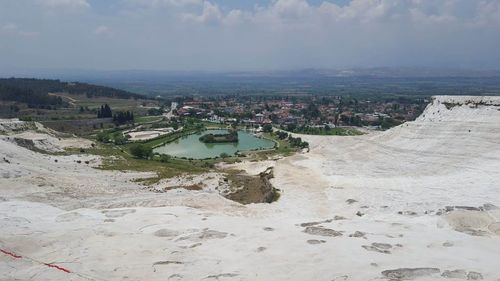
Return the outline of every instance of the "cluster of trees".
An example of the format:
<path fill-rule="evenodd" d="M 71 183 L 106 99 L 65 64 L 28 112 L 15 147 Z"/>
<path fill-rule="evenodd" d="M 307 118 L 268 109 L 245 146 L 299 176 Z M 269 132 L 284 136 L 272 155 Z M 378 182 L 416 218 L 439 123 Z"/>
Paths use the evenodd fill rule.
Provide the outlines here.
<path fill-rule="evenodd" d="M 109 87 L 95 85 L 84 83 L 75 82 L 69 83 L 59 82 L 63 85 L 60 85 L 61 89 L 59 92 L 67 92 L 72 94 L 85 95 L 90 98 L 95 97 L 106 97 L 124 99 L 148 99 L 148 97 L 141 95 L 122 90 Z"/>
<path fill-rule="evenodd" d="M 380 127 L 385 130 L 399 125 L 403 122 L 401 122 L 392 118 L 384 118 L 380 117 L 379 119 Z"/>
<path fill-rule="evenodd" d="M 305 125 L 299 126 L 295 124 L 289 124 L 285 126 L 281 124 L 280 128 L 283 130 L 288 131 L 293 133 L 313 135 L 347 135 L 356 134 L 360 133 L 357 130 L 351 129 L 331 127 L 327 125 L 322 127 L 306 126 Z"/>
<path fill-rule="evenodd" d="M 133 112 L 127 111 L 118 111 L 120 112 L 116 112 L 113 116 L 113 121 L 117 124 L 123 124 L 134 121 L 134 116 Z"/>
<path fill-rule="evenodd" d="M 119 111 L 114 114 L 113 113 L 109 105 L 105 104 L 100 107 L 97 112 L 97 118 L 113 118 L 113 122 L 117 124 L 123 124 L 134 121 L 134 116 L 133 112 L 129 111 Z"/>
<path fill-rule="evenodd" d="M 271 133 L 273 130 L 273 128 L 271 124 L 264 124 L 262 128 L 263 132 L 267 133 Z"/>
<path fill-rule="evenodd" d="M 282 131 L 277 131 L 276 133 L 277 137 L 281 140 L 287 139 L 289 136 L 290 135 L 286 132 Z"/>
<path fill-rule="evenodd" d="M 363 126 L 363 123 L 360 117 L 356 115 L 357 116 L 350 116 L 340 115 L 340 119 L 344 124 L 352 126 L 356 126 L 360 127 Z"/>
<path fill-rule="evenodd" d="M 45 93 L 28 88 L 21 84 L 9 83 L 5 83 L 6 79 L 0 79 L 0 101 L 13 101 L 18 102 L 25 103 L 31 108 L 46 108 L 50 109 L 66 105 L 63 101 L 61 97 L 57 96 L 50 96 L 46 91 Z"/>
<path fill-rule="evenodd" d="M 52 106 L 66 106 L 61 97 L 48 95 L 50 93 L 64 93 L 86 95 L 89 97 L 111 97 L 115 98 L 128 99 L 132 98 L 137 99 L 146 97 L 142 95 L 132 93 L 122 90 L 107 87 L 75 82 L 69 83 L 58 80 L 44 79 L 18 78 L 9 78 L 5 79 L 0 79 L 0 100 L 7 101 L 15 101 L 25 103 L 32 107 L 37 107 L 50 105 Z"/>
<path fill-rule="evenodd" d="M 162 115 L 164 110 L 162 108 L 156 109 L 158 108 L 152 108 L 148 109 L 148 115 L 153 116 L 157 116 Z"/>
<path fill-rule="evenodd" d="M 289 135 L 288 137 L 288 141 L 292 147 L 307 148 L 309 147 L 309 143 L 305 141 L 301 141 L 303 140 L 299 137 L 295 138 L 291 136 L 293 135 Z"/>
<path fill-rule="evenodd" d="M 302 110 L 302 113 L 305 118 L 309 120 L 314 119 L 321 117 L 321 113 L 316 105 L 312 102 L 311 102 L 306 108 Z"/>
<path fill-rule="evenodd" d="M 279 138 L 277 139 L 283 140 L 287 139 L 290 144 L 292 147 L 307 148 L 309 147 L 309 143 L 305 141 L 301 141 L 303 140 L 299 137 L 295 138 L 290 134 L 286 132 L 282 131 L 278 131 L 277 130 L 276 135 Z"/>
<path fill-rule="evenodd" d="M 104 143 L 113 143 L 117 145 L 122 145 L 127 143 L 129 135 L 125 136 L 122 132 L 106 133 L 108 132 L 101 132 L 97 134 L 97 140 Z"/>
<path fill-rule="evenodd" d="M 234 142 L 238 142 L 238 134 L 237 130 L 228 130 L 230 131 L 226 134 L 208 134 L 204 135 L 199 138 L 200 141 L 206 143 L 221 143 Z"/>
<path fill-rule="evenodd" d="M 107 104 L 100 106 L 100 108 L 97 112 L 97 118 L 109 118 L 113 117 L 112 111 L 109 105 Z"/>

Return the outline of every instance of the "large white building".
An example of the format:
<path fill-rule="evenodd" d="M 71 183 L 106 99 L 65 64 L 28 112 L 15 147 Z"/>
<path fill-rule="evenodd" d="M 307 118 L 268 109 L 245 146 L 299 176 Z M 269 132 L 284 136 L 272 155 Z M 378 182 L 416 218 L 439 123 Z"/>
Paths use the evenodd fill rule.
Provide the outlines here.
<path fill-rule="evenodd" d="M 173 110 L 177 109 L 178 105 L 178 103 L 176 102 L 172 102 L 171 105 L 171 110 Z"/>

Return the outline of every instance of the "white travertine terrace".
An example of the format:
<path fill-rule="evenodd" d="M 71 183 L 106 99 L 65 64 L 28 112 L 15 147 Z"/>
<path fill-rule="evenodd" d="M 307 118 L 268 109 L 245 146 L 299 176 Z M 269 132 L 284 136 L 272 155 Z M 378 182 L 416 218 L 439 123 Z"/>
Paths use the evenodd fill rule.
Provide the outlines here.
<path fill-rule="evenodd" d="M 311 143 L 311 152 L 297 155 L 272 162 L 243 163 L 239 165 L 254 174 L 274 164 L 273 186 L 281 190 L 281 198 L 273 204 L 241 205 L 223 198 L 212 187 L 199 191 L 172 190 L 165 193 L 151 193 L 131 179 L 152 176 L 146 173 L 125 173 L 92 169 L 100 160 L 95 156 L 55 156 L 37 153 L 18 146 L 10 140 L 13 134 L 0 136 L 0 250 L 0 280 L 153 280 L 445 280 L 452 277 L 473 280 L 498 280 L 500 273 L 500 200 L 500 97 L 436 96 L 418 119 L 387 131 L 351 137 L 301 136 Z M 60 266 L 70 273 L 43 263 Z"/>

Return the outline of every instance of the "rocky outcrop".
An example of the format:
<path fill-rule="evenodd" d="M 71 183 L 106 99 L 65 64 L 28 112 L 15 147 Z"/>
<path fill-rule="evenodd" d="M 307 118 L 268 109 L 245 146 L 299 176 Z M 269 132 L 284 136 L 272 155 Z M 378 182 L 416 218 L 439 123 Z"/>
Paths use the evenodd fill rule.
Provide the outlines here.
<path fill-rule="evenodd" d="M 252 176 L 243 174 L 240 174 L 229 176 L 227 180 L 232 188 L 232 190 L 224 194 L 223 194 L 226 198 L 243 204 L 258 203 L 270 203 L 275 201 L 279 198 L 279 194 L 278 190 L 274 188 L 270 182 L 270 179 L 273 178 L 273 168 L 268 168 L 268 169 L 256 176 Z"/>

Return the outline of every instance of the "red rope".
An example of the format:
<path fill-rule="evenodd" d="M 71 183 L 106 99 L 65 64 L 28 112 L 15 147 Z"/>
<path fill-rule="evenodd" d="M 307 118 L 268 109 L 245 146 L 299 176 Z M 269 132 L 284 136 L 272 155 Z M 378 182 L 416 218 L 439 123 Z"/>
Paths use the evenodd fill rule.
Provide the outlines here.
<path fill-rule="evenodd" d="M 43 264 L 51 268 L 55 268 L 56 269 L 67 273 L 71 273 L 71 271 L 63 267 L 57 265 L 46 263 Z M 11 252 L 7 251 L 3 249 L 0 249 L 0 253 L 1 252 L 6 255 L 10 256 L 13 258 L 19 259 L 23 257 L 22 256 L 15 254 Z"/>
<path fill-rule="evenodd" d="M 49 264 L 45 263 L 45 265 L 49 267 L 58 269 L 59 270 L 67 273 L 71 273 L 71 271 L 65 268 L 58 266 L 59 265 Z"/>
<path fill-rule="evenodd" d="M 18 255 L 17 255 L 11 252 L 3 250 L 4 249 L 0 249 L 1 252 L 12 257 L 18 259 L 23 257 Z"/>

